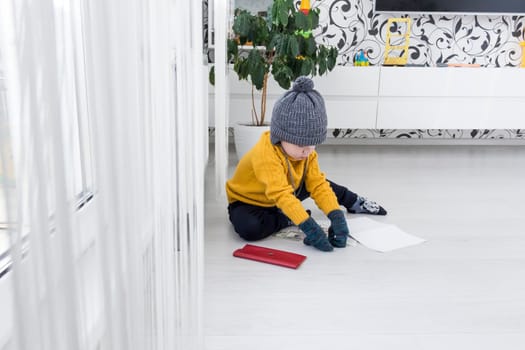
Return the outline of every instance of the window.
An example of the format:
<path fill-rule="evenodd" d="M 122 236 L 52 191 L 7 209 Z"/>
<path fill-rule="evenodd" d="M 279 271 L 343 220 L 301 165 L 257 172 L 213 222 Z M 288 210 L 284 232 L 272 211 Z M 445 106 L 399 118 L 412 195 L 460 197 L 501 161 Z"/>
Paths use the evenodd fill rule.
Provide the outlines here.
<path fill-rule="evenodd" d="M 65 149 L 65 155 L 66 169 L 71 169 L 70 180 L 67 185 L 70 198 L 76 199 L 80 207 L 92 196 L 92 186 L 93 182 L 91 162 L 89 116 L 87 93 L 87 85 L 85 62 L 85 43 L 82 23 L 81 2 L 77 0 L 55 1 L 56 7 L 57 38 L 58 66 L 62 68 L 58 75 L 63 79 L 59 82 L 61 90 L 62 112 L 62 123 L 63 133 Z"/>
<path fill-rule="evenodd" d="M 93 182 L 89 116 L 86 80 L 84 35 L 82 25 L 81 0 L 61 0 L 55 2 L 55 20 L 56 48 L 58 84 L 61 104 L 60 111 L 63 132 L 64 158 L 66 173 L 66 190 L 71 201 L 79 209 L 93 198 Z M 6 84 L 2 62 L 2 56 L 0 51 L 0 152 L 0 232 L 0 277 L 6 270 L 10 263 L 8 255 L 9 239 L 7 232 L 8 217 L 7 208 L 7 198 L 14 200 L 16 196 L 16 186 L 24 186 L 20 179 L 16 177 L 13 164 L 11 149 L 11 143 L 9 139 L 9 124 L 15 117 L 9 116 L 6 94 Z M 48 204 L 51 218 L 55 207 L 52 196 L 48 196 Z M 47 174 L 53 174 L 50 165 Z M 50 156 L 50 150 L 42 150 Z M 12 202 L 11 207 L 16 207 L 17 203 Z M 11 137 L 18 137 L 11 133 Z M 53 193 L 51 187 L 49 193 Z M 52 163 L 46 162 L 47 166 Z"/>

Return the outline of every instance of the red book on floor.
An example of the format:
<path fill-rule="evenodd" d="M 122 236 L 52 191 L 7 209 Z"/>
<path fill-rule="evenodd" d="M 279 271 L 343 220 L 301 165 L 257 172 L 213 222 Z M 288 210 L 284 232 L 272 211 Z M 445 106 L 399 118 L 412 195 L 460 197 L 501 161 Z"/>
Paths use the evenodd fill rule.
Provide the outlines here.
<path fill-rule="evenodd" d="M 280 250 L 248 244 L 247 244 L 242 248 L 234 251 L 233 256 L 241 258 L 249 259 L 261 262 L 297 269 L 302 262 L 306 259 L 306 256 L 286 251 Z"/>

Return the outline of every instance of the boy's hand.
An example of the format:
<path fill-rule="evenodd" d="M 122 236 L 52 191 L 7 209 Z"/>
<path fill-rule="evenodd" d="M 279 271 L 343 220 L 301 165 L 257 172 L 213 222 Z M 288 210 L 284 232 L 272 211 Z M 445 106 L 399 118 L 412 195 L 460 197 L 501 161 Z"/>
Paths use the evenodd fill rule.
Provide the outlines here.
<path fill-rule="evenodd" d="M 314 219 L 310 217 L 298 226 L 306 235 L 306 237 L 302 242 L 307 245 L 311 245 L 320 250 L 325 251 L 332 251 L 333 248 L 328 239 L 325 233 L 320 226 L 316 223 Z"/>
<path fill-rule="evenodd" d="M 342 248 L 346 247 L 347 238 L 349 234 L 349 230 L 344 213 L 340 210 L 334 210 L 328 214 L 331 224 L 328 231 L 328 238 L 331 245 L 338 248 Z"/>

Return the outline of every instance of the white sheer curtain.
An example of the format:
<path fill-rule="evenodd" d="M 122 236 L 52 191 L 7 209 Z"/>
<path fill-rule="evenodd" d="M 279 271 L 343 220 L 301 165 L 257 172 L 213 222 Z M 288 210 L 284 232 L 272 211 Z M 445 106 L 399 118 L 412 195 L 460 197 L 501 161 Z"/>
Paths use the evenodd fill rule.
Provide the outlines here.
<path fill-rule="evenodd" d="M 6 79 L 7 110 L 0 125 L 6 125 L 13 153 L 16 194 L 8 203 L 11 268 L 0 279 L 0 308 L 7 311 L 0 314 L 0 349 L 112 349 L 202 349 L 203 205 L 204 170 L 207 154 L 207 73 L 202 54 L 202 5 L 199 1 L 160 0 L 0 0 L 0 41 Z M 79 210 L 72 179 L 84 174 L 83 184 L 92 194 Z M 70 147 L 77 147 L 84 169 L 80 173 L 72 168 Z M 68 125 L 79 127 L 78 137 L 72 137 Z M 80 37 L 66 32 L 80 27 Z M 87 114 L 89 123 L 83 122 L 82 113 Z M 77 117 L 76 124 L 64 122 Z"/>
<path fill-rule="evenodd" d="M 214 17 L 213 22 L 214 28 L 215 50 L 214 54 L 215 78 L 214 112 L 215 116 L 215 171 L 216 193 L 219 198 L 226 198 L 225 186 L 227 174 L 228 162 L 228 152 L 229 100 L 228 71 L 226 43 L 229 27 L 229 21 L 231 9 L 231 0 L 213 0 Z"/>

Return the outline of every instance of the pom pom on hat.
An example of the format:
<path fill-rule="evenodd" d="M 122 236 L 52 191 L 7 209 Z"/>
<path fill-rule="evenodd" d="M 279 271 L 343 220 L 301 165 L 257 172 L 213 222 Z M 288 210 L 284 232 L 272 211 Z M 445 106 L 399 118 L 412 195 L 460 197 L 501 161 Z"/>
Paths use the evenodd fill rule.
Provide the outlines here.
<path fill-rule="evenodd" d="M 293 87 L 293 91 L 300 92 L 308 92 L 313 90 L 314 86 L 314 84 L 312 80 L 306 77 L 302 76 L 295 80 Z"/>
<path fill-rule="evenodd" d="M 309 146 L 321 144 L 325 141 L 327 132 L 327 119 L 325 106 L 323 98 L 314 88 L 314 83 L 310 78 L 302 76 L 295 80 L 292 90 L 288 91 L 275 103 L 272 114 L 270 133 L 272 143 L 276 144 L 281 141 L 285 141 L 300 146 Z"/>

